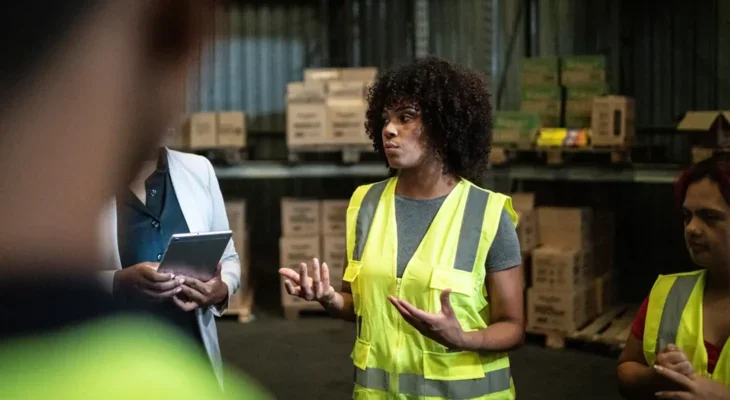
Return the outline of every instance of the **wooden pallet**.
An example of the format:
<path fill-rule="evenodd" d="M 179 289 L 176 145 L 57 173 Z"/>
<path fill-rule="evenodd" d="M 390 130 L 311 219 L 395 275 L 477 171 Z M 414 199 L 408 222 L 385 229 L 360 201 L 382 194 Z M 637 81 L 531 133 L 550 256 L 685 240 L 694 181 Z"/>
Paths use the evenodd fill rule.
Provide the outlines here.
<path fill-rule="evenodd" d="M 577 342 L 589 344 L 600 344 L 612 350 L 619 350 L 624 347 L 626 339 L 630 333 L 632 323 L 638 310 L 638 306 L 622 305 L 618 305 L 613 307 L 582 328 L 570 333 L 547 330 L 531 330 L 527 332 L 534 335 L 541 335 L 545 337 L 545 346 L 550 348 L 559 349 L 565 348 L 568 343 L 573 342 Z"/>
<path fill-rule="evenodd" d="M 509 148 L 505 149 L 509 161 L 516 162 L 537 162 L 544 163 L 548 165 L 558 165 L 579 163 L 624 164 L 631 162 L 631 149 L 619 147 L 591 147 L 581 148 L 559 147 L 541 147 L 532 149 L 516 148 Z"/>
<path fill-rule="evenodd" d="M 288 161 L 292 163 L 297 163 L 309 161 L 332 161 L 334 159 L 345 164 L 352 164 L 367 160 L 365 158 L 374 159 L 376 155 L 371 144 L 360 144 L 358 145 L 313 145 L 290 147 L 288 149 Z"/>
<path fill-rule="evenodd" d="M 322 306 L 317 302 L 306 302 L 302 301 L 293 303 L 283 304 L 284 316 L 286 320 L 297 320 L 304 313 L 315 313 L 322 314 L 326 312 Z"/>

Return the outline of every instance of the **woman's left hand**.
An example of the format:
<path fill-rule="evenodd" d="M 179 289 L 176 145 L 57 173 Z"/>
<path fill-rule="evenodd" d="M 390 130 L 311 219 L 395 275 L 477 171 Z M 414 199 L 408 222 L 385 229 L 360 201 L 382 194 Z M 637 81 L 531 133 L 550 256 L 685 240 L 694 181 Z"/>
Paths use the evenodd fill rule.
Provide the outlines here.
<path fill-rule="evenodd" d="M 679 384 L 686 390 L 684 391 L 669 391 L 657 392 L 656 397 L 664 399 L 687 400 L 725 400 L 730 399 L 730 389 L 720 383 L 705 377 L 695 374 L 690 377 L 677 372 L 670 369 L 659 366 L 654 366 L 658 373 Z"/>
<path fill-rule="evenodd" d="M 463 345 L 464 339 L 464 333 L 455 315 L 450 303 L 449 297 L 451 290 L 446 288 L 440 296 L 441 310 L 437 313 L 428 313 L 417 308 L 404 300 L 389 296 L 388 299 L 397 309 L 406 321 L 415 328 L 423 335 L 439 343 L 452 350 L 460 350 Z"/>

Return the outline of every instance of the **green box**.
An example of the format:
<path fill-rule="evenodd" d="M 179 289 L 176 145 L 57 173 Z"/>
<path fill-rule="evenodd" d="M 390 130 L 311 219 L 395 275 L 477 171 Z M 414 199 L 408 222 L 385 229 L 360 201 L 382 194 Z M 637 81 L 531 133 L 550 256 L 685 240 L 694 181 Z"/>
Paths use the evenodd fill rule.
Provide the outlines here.
<path fill-rule="evenodd" d="M 515 111 L 499 111 L 494 113 L 493 122 L 493 142 L 496 144 L 515 144 L 521 147 L 531 147 L 535 140 L 538 132 L 541 127 L 541 120 L 539 114 Z"/>
<path fill-rule="evenodd" d="M 563 85 L 569 87 L 576 85 L 606 84 L 606 57 L 602 55 L 591 55 L 589 56 L 573 56 L 563 57 L 561 63 L 561 77 Z"/>
<path fill-rule="evenodd" d="M 560 123 L 562 108 L 563 89 L 558 86 L 536 86 L 522 88 L 521 95 L 521 104 L 520 111 L 539 114 L 543 127 L 559 127 Z"/>
<path fill-rule="evenodd" d="M 587 85 L 570 87 L 566 88 L 565 117 L 565 126 L 569 128 L 587 128 L 591 127 L 591 117 L 594 98 L 608 94 L 609 90 L 606 84 L 600 84 L 596 85 Z"/>
<path fill-rule="evenodd" d="M 542 57 L 540 58 L 522 58 L 520 64 L 520 80 L 522 87 L 538 85 L 547 85 L 558 86 L 560 83 L 560 61 L 558 57 Z"/>

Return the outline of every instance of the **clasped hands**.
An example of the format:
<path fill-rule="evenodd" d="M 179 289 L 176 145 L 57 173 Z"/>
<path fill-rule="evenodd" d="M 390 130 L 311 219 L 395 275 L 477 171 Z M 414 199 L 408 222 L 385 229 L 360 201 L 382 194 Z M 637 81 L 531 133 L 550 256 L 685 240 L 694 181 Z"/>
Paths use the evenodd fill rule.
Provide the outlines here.
<path fill-rule="evenodd" d="M 452 350 L 459 350 L 464 347 L 465 335 L 456 317 L 449 298 L 451 290 L 447 289 L 440 294 L 441 310 L 436 313 L 429 313 L 419 309 L 404 300 L 389 295 L 388 299 L 401 315 L 403 319 L 425 336 Z M 330 283 L 329 269 L 326 263 L 321 264 L 317 258 L 313 259 L 312 278 L 309 277 L 309 269 L 306 263 L 300 264 L 299 273 L 289 268 L 283 268 L 278 271 L 286 279 L 284 284 L 288 294 L 310 301 L 318 301 L 326 308 L 336 302 L 338 294 Z"/>
<path fill-rule="evenodd" d="M 117 282 L 116 286 L 131 290 L 137 294 L 153 302 L 159 302 L 171 300 L 181 309 L 185 311 L 192 311 L 199 307 L 205 307 L 220 304 L 228 298 L 228 289 L 221 279 L 221 263 L 218 264 L 215 277 L 205 283 L 195 278 L 184 276 L 177 276 L 171 273 L 158 272 L 159 263 L 145 262 L 118 271 L 115 278 Z"/>
<path fill-rule="evenodd" d="M 678 386 L 679 390 L 663 391 L 656 393 L 656 397 L 664 399 L 687 400 L 723 400 L 730 399 L 730 390 L 718 382 L 700 375 L 695 374 L 691 363 L 681 349 L 673 344 L 669 344 L 657 356 L 657 360 L 654 369 L 662 376 L 674 384 Z"/>

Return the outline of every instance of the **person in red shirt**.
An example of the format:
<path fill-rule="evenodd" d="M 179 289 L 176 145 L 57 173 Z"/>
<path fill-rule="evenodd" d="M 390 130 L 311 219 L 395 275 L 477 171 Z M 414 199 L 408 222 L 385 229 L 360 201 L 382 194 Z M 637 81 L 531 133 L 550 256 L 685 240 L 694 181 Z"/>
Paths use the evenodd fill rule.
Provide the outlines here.
<path fill-rule="evenodd" d="M 646 361 L 643 345 L 649 298 L 645 299 L 635 319 L 617 368 L 619 389 L 625 399 L 646 399 L 653 398 L 707 400 L 730 399 L 730 389 L 721 383 L 705 376 L 714 372 L 725 343 L 730 335 L 730 320 L 726 311 L 730 308 L 730 160 L 726 157 L 713 157 L 694 166 L 682 175 L 675 186 L 676 199 L 684 215 L 684 238 L 693 263 L 698 267 L 705 269 L 706 278 L 702 295 L 702 326 L 695 329 L 701 333 L 707 355 L 706 375 L 703 365 L 693 365 L 693 352 L 689 356 L 673 343 L 659 343 L 660 348 L 653 366 Z"/>

